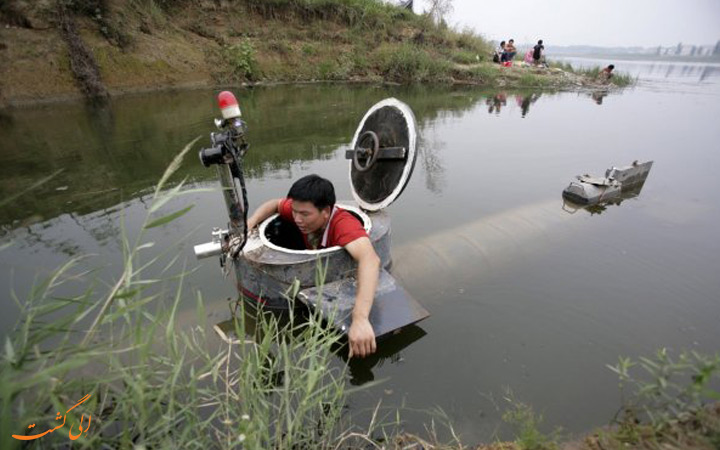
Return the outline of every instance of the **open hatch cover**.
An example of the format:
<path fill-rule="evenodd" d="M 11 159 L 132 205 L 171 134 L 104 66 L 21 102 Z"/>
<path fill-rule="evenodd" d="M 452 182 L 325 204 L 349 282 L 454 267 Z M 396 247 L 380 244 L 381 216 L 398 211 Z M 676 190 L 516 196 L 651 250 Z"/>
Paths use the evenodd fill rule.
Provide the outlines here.
<path fill-rule="evenodd" d="M 346 158 L 350 160 L 350 182 L 354 198 L 363 210 L 376 211 L 387 207 L 400 195 L 407 184 L 413 171 L 417 152 L 417 126 L 412 110 L 404 103 L 394 98 L 388 98 L 372 106 L 359 124 L 354 136 L 351 149 L 346 152 Z"/>

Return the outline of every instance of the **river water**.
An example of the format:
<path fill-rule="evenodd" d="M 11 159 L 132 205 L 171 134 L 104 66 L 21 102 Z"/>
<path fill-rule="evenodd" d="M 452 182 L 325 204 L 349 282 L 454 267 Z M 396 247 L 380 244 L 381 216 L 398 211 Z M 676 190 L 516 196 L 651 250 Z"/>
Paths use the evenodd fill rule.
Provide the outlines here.
<path fill-rule="evenodd" d="M 344 154 L 357 124 L 371 104 L 393 95 L 414 109 L 421 133 L 420 153 L 413 177 L 401 198 L 392 205 L 394 273 L 433 316 L 406 332 L 380 345 L 378 356 L 351 364 L 350 383 L 384 382 L 352 396 L 350 407 L 361 414 L 382 401 L 382 408 L 402 407 L 409 431 L 420 431 L 441 408 L 465 442 L 490 441 L 501 429 L 506 392 L 544 414 L 547 430 L 560 425 L 570 432 L 582 432 L 608 423 L 620 405 L 616 376 L 605 367 L 623 356 L 649 355 L 661 347 L 716 353 L 720 343 L 720 202 L 719 198 L 720 66 L 622 61 L 616 69 L 638 76 L 638 85 L 622 92 L 555 93 L 524 91 L 492 91 L 468 87 L 286 86 L 236 91 L 249 127 L 248 186 L 251 208 L 285 193 L 294 179 L 315 172 L 333 180 L 340 199 L 351 199 Z M 154 185 L 176 152 L 198 135 L 205 146 L 216 113 L 213 91 L 198 90 L 122 97 L 101 110 L 70 102 L 0 112 L 0 192 L 5 199 L 62 168 L 52 180 L 0 207 L 2 244 L 11 243 L 0 254 L 1 330 L 5 336 L 19 313 L 9 292 L 24 298 L 35 280 L 77 255 L 94 254 L 84 265 L 100 267 L 99 276 L 111 282 L 122 262 L 121 232 L 135 236 L 148 208 Z M 216 259 L 196 262 L 191 245 L 209 240 L 209 229 L 227 222 L 220 193 L 208 191 L 182 200 L 196 205 L 184 218 L 148 232 L 158 252 L 177 244 L 188 267 L 197 269 L 186 281 L 189 294 L 201 289 L 215 323 L 228 319 L 227 298 L 235 295 L 231 282 L 221 278 Z M 638 196 L 592 211 L 567 208 L 560 192 L 576 174 L 603 174 L 606 168 L 628 164 L 635 160 L 654 160 L 654 167 Z M 175 178 L 186 176 L 191 187 L 217 187 L 215 171 L 201 166 L 192 152 Z M 603 64 L 607 61 L 574 60 L 574 64 Z M 195 297 L 188 294 L 187 309 L 192 311 Z"/>

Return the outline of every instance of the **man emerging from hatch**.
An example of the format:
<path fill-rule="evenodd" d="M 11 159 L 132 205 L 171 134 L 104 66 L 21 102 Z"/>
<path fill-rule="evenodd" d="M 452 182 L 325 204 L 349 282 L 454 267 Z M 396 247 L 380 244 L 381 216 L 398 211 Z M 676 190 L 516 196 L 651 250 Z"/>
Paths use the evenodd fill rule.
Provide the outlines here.
<path fill-rule="evenodd" d="M 369 320 L 369 316 L 378 282 L 380 266 L 380 259 L 374 249 L 368 235 L 359 220 L 347 211 L 335 206 L 335 194 L 333 185 L 330 181 L 313 174 L 301 178 L 292 185 L 286 198 L 270 200 L 259 207 L 248 220 L 247 224 L 249 231 L 277 212 L 282 219 L 295 224 L 299 228 L 307 249 L 319 249 L 340 246 L 344 248 L 358 264 L 357 275 L 357 291 L 352 316 L 352 323 L 348 333 L 350 348 L 350 357 L 355 356 L 363 357 L 376 351 L 375 335 Z"/>

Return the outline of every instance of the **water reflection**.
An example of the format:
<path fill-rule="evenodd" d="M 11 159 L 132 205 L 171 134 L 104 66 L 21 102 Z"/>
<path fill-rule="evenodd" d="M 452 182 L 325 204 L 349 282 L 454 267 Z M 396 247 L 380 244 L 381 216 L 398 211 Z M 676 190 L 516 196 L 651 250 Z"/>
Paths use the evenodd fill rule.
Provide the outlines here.
<path fill-rule="evenodd" d="M 507 109 L 508 99 L 509 95 L 514 97 L 516 105 L 520 109 L 521 117 L 525 118 L 528 114 L 531 106 L 539 100 L 544 93 L 537 91 L 523 92 L 509 92 L 504 90 L 488 94 L 485 99 L 485 103 L 489 114 L 501 115 L 500 114 L 502 110 Z"/>
<path fill-rule="evenodd" d="M 521 109 L 522 118 L 525 118 L 529 111 L 530 105 L 536 102 L 540 98 L 542 94 L 538 92 L 533 92 L 528 94 L 522 95 L 516 95 L 516 100 L 518 105 Z"/>
<path fill-rule="evenodd" d="M 708 78 L 712 76 L 716 76 L 720 75 L 720 68 L 715 66 L 704 66 L 703 69 L 699 79 L 699 81 L 704 81 Z"/>
<path fill-rule="evenodd" d="M 659 64 L 650 64 L 646 70 L 642 71 L 643 75 L 653 77 L 659 76 L 663 78 L 672 78 L 673 76 L 683 78 L 690 78 L 695 79 L 699 82 L 703 82 L 708 80 L 708 78 L 715 77 L 720 74 L 720 67 L 716 65 L 690 64 L 680 66 L 679 64 L 657 63 Z"/>
<path fill-rule="evenodd" d="M 422 137 L 419 146 L 419 156 L 425 175 L 425 186 L 431 192 L 437 194 L 441 193 L 445 184 L 445 168 L 443 164 L 443 160 L 440 156 L 445 144 L 438 140 L 429 140 Z"/>
<path fill-rule="evenodd" d="M 401 364 L 404 360 L 403 351 L 417 341 L 426 336 L 426 332 L 420 327 L 416 325 L 411 325 L 400 330 L 400 332 L 389 336 L 378 343 L 377 351 L 373 354 L 361 359 L 357 358 L 353 358 L 348 362 L 346 350 L 339 353 L 341 360 L 349 364 L 350 383 L 354 385 L 361 385 L 375 380 L 374 369 L 380 369 L 385 363 L 394 364 Z"/>
<path fill-rule="evenodd" d="M 0 238 L 9 239 L 13 234 L 24 249 L 42 246 L 58 254 L 69 256 L 117 239 L 121 230 L 119 218 L 131 207 L 141 213 L 149 209 L 145 199 L 176 153 L 190 141 L 210 132 L 216 112 L 213 91 L 191 91 L 120 98 L 104 104 L 71 103 L 6 111 L 0 123 L 0 197 L 11 198 L 13 194 L 34 187 L 18 199 L 0 203 Z M 241 90 L 238 94 L 249 129 L 250 148 L 245 167 L 248 180 L 266 181 L 270 178 L 292 178 L 309 162 L 331 160 L 346 149 L 359 119 L 372 102 L 388 96 L 397 96 L 411 104 L 420 126 L 456 120 L 484 103 L 498 115 L 506 104 L 508 95 L 514 96 L 522 117 L 526 117 L 530 108 L 543 95 L 538 92 L 489 91 L 475 88 L 398 88 L 327 86 L 292 86 L 267 89 Z M 442 194 L 447 184 L 445 153 L 447 137 L 425 132 L 420 141 L 419 154 L 426 189 L 435 194 Z M 203 169 L 190 155 L 178 173 L 178 179 L 186 176 L 189 185 L 216 186 L 215 171 Z M 35 186 L 37 179 L 57 174 L 46 183 Z M 28 232 L 13 232 L 26 228 Z"/>
<path fill-rule="evenodd" d="M 594 91 L 593 91 L 589 94 L 593 101 L 598 105 L 602 105 L 603 101 L 603 100 L 609 93 L 609 91 L 605 90 L 596 90 Z"/>
<path fill-rule="evenodd" d="M 590 213 L 590 215 L 599 215 L 606 211 L 611 206 L 620 206 L 624 201 L 638 197 L 642 189 L 645 184 L 646 180 L 632 185 L 629 189 L 623 189 L 618 197 L 612 199 L 604 202 L 590 205 L 580 205 L 563 198 L 563 203 L 562 210 L 570 214 L 574 214 L 579 210 L 584 210 Z"/>
<path fill-rule="evenodd" d="M 488 113 L 492 114 L 493 112 L 497 115 L 499 115 L 501 111 L 502 107 L 504 107 L 507 103 L 507 92 L 499 92 L 494 95 L 486 99 L 486 103 L 488 106 Z"/>
<path fill-rule="evenodd" d="M 626 60 L 593 59 L 581 57 L 558 57 L 559 60 L 571 62 L 574 66 L 584 68 L 596 67 L 610 62 L 615 63 L 619 71 L 632 74 L 632 76 L 637 76 L 644 80 L 661 79 L 667 80 L 672 79 L 693 80 L 699 83 L 708 82 L 714 82 L 710 79 L 717 78 L 720 74 L 720 65 L 716 62 L 681 62 L 642 60 L 633 61 Z"/>
<path fill-rule="evenodd" d="M 0 206 L 0 225 L 16 227 L 31 217 L 49 219 L 67 213 L 86 215 L 148 192 L 177 152 L 193 139 L 208 133 L 215 113 L 214 92 L 193 91 L 181 93 L 143 96 L 118 99 L 111 104 L 96 106 L 80 103 L 24 109 L 4 114 L 0 126 L 0 198 L 32 185 L 35 181 L 61 168 L 65 171 L 50 183 L 36 189 L 21 202 Z M 290 87 L 237 91 L 249 129 L 251 148 L 246 159 L 247 178 L 263 179 L 267 172 L 287 171 L 289 177 L 294 165 L 300 162 L 330 159 L 337 150 L 349 142 L 359 119 L 371 102 L 390 95 L 384 89 L 373 87 L 350 89 L 343 87 Z M 462 114 L 483 98 L 482 92 L 415 88 L 399 92 L 411 104 L 419 122 L 436 120 L 444 114 Z M 215 173 L 191 162 L 185 164 L 180 172 L 194 183 L 215 182 Z M 441 173 L 433 148 L 425 152 L 425 165 L 433 173 Z"/>

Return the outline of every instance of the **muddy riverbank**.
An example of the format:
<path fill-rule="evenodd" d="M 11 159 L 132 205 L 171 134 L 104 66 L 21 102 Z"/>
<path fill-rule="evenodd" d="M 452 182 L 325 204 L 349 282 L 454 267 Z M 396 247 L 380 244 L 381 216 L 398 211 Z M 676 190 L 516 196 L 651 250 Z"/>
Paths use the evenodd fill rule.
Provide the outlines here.
<path fill-rule="evenodd" d="M 351 82 L 382 84 L 465 84 L 514 88 L 582 89 L 599 87 L 592 76 L 557 67 L 545 69 L 521 66 L 504 68 L 490 62 L 491 44 L 472 32 L 460 32 L 434 24 L 429 18 L 399 8 L 368 1 L 341 8 L 318 7 L 311 2 L 179 2 L 163 6 L 152 2 L 76 1 L 62 4 L 47 0 L 32 3 L 15 0 L 6 3 L 0 10 L 0 55 L 4 63 L 0 68 L 0 107 L 101 96 L 162 90 L 284 83 Z"/>

